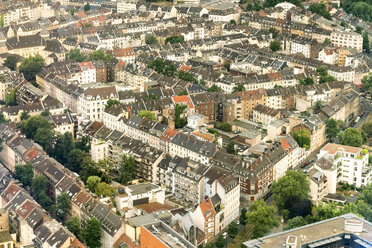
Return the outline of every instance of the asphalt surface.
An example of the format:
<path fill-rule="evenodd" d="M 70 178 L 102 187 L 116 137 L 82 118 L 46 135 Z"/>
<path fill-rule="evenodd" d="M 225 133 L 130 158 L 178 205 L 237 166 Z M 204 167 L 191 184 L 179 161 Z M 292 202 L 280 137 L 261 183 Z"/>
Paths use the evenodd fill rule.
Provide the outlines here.
<path fill-rule="evenodd" d="M 353 128 L 359 128 L 368 117 L 371 112 L 372 112 L 372 105 L 371 100 L 367 99 L 363 97 L 360 97 L 361 112 L 364 112 L 364 114 L 356 124 L 354 124 Z"/>

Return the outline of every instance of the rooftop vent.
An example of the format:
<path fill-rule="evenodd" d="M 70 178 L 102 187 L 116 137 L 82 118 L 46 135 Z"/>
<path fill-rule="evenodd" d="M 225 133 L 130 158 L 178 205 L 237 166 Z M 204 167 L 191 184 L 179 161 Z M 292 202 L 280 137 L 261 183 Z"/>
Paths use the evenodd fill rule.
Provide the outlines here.
<path fill-rule="evenodd" d="M 363 221 L 357 220 L 345 220 L 344 225 L 344 230 L 348 232 L 350 232 L 359 233 L 363 231 Z"/>
<path fill-rule="evenodd" d="M 288 248 L 296 248 L 297 246 L 297 237 L 292 235 L 289 235 L 286 240 L 286 244 L 285 247 Z"/>

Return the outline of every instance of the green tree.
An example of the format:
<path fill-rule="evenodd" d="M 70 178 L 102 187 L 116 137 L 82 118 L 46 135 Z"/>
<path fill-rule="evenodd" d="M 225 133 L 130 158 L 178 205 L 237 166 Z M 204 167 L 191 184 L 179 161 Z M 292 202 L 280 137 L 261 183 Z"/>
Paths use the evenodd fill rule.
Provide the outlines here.
<path fill-rule="evenodd" d="M 121 162 L 119 174 L 120 174 L 119 181 L 120 183 L 125 184 L 126 184 L 135 179 L 136 179 L 137 175 L 137 165 L 135 160 L 133 156 L 131 156 L 123 155 L 122 162 Z"/>
<path fill-rule="evenodd" d="M 230 21 L 230 25 L 231 23 L 232 25 L 236 26 L 236 21 L 233 19 L 231 19 Z"/>
<path fill-rule="evenodd" d="M 317 100 L 312 107 L 314 115 L 315 114 L 316 114 L 320 112 L 320 110 L 323 106 L 323 102 L 321 100 Z"/>
<path fill-rule="evenodd" d="M 18 180 L 22 183 L 24 187 L 31 186 L 32 181 L 34 173 L 33 172 L 33 166 L 30 164 L 25 164 L 23 165 L 16 165 L 15 167 L 14 178 Z"/>
<path fill-rule="evenodd" d="M 87 188 L 92 192 L 95 193 L 97 189 L 98 185 L 101 181 L 101 178 L 97 176 L 91 176 L 89 177 L 88 178 L 86 184 Z"/>
<path fill-rule="evenodd" d="M 299 145 L 301 147 L 308 149 L 310 146 L 311 138 L 310 133 L 306 130 L 304 129 L 299 132 L 299 133 L 295 131 L 292 132 L 293 137 Z"/>
<path fill-rule="evenodd" d="M 34 137 L 34 141 L 43 147 L 44 151 L 49 154 L 51 154 L 53 151 L 53 147 L 54 135 L 53 131 L 49 128 L 45 128 L 41 127 L 43 128 L 38 128 Z"/>
<path fill-rule="evenodd" d="M 363 35 L 363 49 L 366 51 L 364 52 L 370 53 L 369 37 L 369 36 L 367 32 L 364 32 Z"/>
<path fill-rule="evenodd" d="M 76 142 L 75 141 L 75 146 L 76 148 L 88 153 L 90 152 L 91 140 L 91 138 L 87 135 L 85 135 L 81 137 L 81 139 Z"/>
<path fill-rule="evenodd" d="M 312 85 L 314 84 L 314 80 L 310 77 L 306 77 L 305 79 L 301 78 L 299 80 L 299 84 L 302 85 Z"/>
<path fill-rule="evenodd" d="M 363 138 L 362 134 L 359 130 L 351 128 L 347 128 L 344 132 L 339 135 L 339 139 L 341 144 L 349 146 L 360 147 L 362 146 L 363 142 Z"/>
<path fill-rule="evenodd" d="M 216 247 L 214 243 L 207 243 L 205 247 L 206 248 L 215 248 Z"/>
<path fill-rule="evenodd" d="M 84 158 L 81 164 L 81 169 L 79 172 L 80 177 L 85 184 L 87 180 L 90 176 L 98 176 L 100 177 L 102 173 L 99 170 L 97 166 L 90 156 L 88 156 Z"/>
<path fill-rule="evenodd" d="M 186 109 L 187 109 L 187 105 L 184 105 L 176 104 L 175 109 L 175 127 L 178 128 L 182 128 L 187 125 L 187 121 L 186 118 L 181 117 L 181 116 Z"/>
<path fill-rule="evenodd" d="M 229 237 L 233 239 L 237 236 L 239 229 L 238 231 L 238 226 L 236 222 L 234 221 L 229 224 L 227 232 Z"/>
<path fill-rule="evenodd" d="M 45 61 L 43 57 L 39 55 L 35 55 L 37 56 L 31 56 L 27 58 L 24 59 L 19 67 L 19 72 L 22 73 L 27 81 L 34 81 L 36 77 L 36 73 L 37 74 L 42 70 L 45 65 Z"/>
<path fill-rule="evenodd" d="M 75 216 L 70 218 L 65 222 L 65 224 L 68 230 L 74 234 L 80 241 L 81 239 L 81 225 L 80 221 L 78 217 Z"/>
<path fill-rule="evenodd" d="M 89 60 L 93 61 L 96 60 L 102 60 L 109 61 L 113 59 L 113 58 L 112 54 L 104 54 L 106 53 L 102 50 L 100 49 L 95 51 L 94 51 L 90 54 L 89 55 Z"/>
<path fill-rule="evenodd" d="M 97 186 L 95 193 L 99 196 L 102 197 L 107 197 L 112 196 L 112 193 L 113 195 L 115 191 L 106 183 L 104 182 L 100 182 Z"/>
<path fill-rule="evenodd" d="M 86 12 L 90 10 L 91 8 L 90 4 L 89 3 L 88 1 L 85 6 L 84 4 L 84 12 Z"/>
<path fill-rule="evenodd" d="M 323 43 L 323 44 L 328 46 L 332 45 L 332 43 L 330 39 L 329 38 L 325 38 L 324 42 Z"/>
<path fill-rule="evenodd" d="M 344 21 L 342 20 L 340 24 L 340 26 L 347 28 L 348 26 L 348 24 Z"/>
<path fill-rule="evenodd" d="M 370 184 L 366 186 L 363 190 L 362 195 L 362 199 L 368 204 L 372 206 L 372 183 L 370 183 Z"/>
<path fill-rule="evenodd" d="M 340 131 L 337 121 L 335 119 L 331 118 L 326 121 L 326 128 L 325 133 L 327 138 L 330 139 L 336 138 L 338 134 Z"/>
<path fill-rule="evenodd" d="M 247 211 L 247 210 L 246 208 L 242 208 L 241 211 L 241 213 L 239 219 L 240 224 L 244 225 L 244 227 L 247 221 L 246 215 Z"/>
<path fill-rule="evenodd" d="M 30 118 L 31 117 L 28 111 L 22 111 L 21 115 L 20 116 L 21 121 L 24 121 Z"/>
<path fill-rule="evenodd" d="M 72 135 L 70 132 L 66 132 L 62 135 L 61 134 L 57 135 L 55 144 L 53 154 L 56 160 L 60 162 L 62 164 L 66 164 L 67 162 L 68 156 L 71 151 L 74 150 L 75 146 Z"/>
<path fill-rule="evenodd" d="M 164 71 L 161 73 L 163 74 L 170 77 L 174 77 L 175 76 L 177 71 L 177 67 L 173 64 L 170 64 L 164 67 Z"/>
<path fill-rule="evenodd" d="M 226 244 L 226 242 L 225 238 L 221 235 L 217 238 L 215 245 L 216 248 L 224 248 Z"/>
<path fill-rule="evenodd" d="M 362 81 L 361 79 L 362 85 L 362 89 L 365 91 L 370 93 L 371 95 L 372 93 L 372 73 L 368 74 L 370 75 L 363 76 Z"/>
<path fill-rule="evenodd" d="M 2 15 L 0 15 L 0 27 L 4 27 L 4 16 Z"/>
<path fill-rule="evenodd" d="M 65 57 L 67 57 L 64 59 L 68 60 L 72 60 L 78 62 L 83 62 L 88 60 L 88 57 L 79 50 L 81 49 L 71 49 L 70 51 L 66 53 Z"/>
<path fill-rule="evenodd" d="M 7 121 L 5 118 L 3 113 L 0 113 L 0 124 L 6 123 Z"/>
<path fill-rule="evenodd" d="M 8 94 L 5 95 L 5 105 L 8 106 L 13 106 L 17 105 L 16 98 L 16 89 L 11 89 Z"/>
<path fill-rule="evenodd" d="M 215 84 L 213 85 L 209 88 L 208 89 L 207 91 L 210 92 L 218 92 L 222 91 L 222 89 L 216 85 Z"/>
<path fill-rule="evenodd" d="M 197 83 L 197 81 L 194 76 L 190 73 L 185 72 L 183 71 L 179 71 L 178 73 L 178 77 L 183 80 L 194 83 Z"/>
<path fill-rule="evenodd" d="M 71 209 L 71 203 L 70 199 L 67 194 L 68 193 L 63 193 L 59 195 L 58 194 L 56 201 L 56 214 L 59 219 L 63 222 L 66 220 L 67 215 Z"/>
<path fill-rule="evenodd" d="M 165 40 L 165 44 L 171 43 L 169 44 L 181 43 L 185 43 L 184 36 L 182 35 L 178 36 L 171 36 L 166 38 Z"/>
<path fill-rule="evenodd" d="M 227 132 L 231 132 L 232 130 L 232 125 L 230 123 L 224 122 L 216 122 L 214 127 L 223 131 Z"/>
<path fill-rule="evenodd" d="M 159 73 L 162 73 L 164 71 L 165 65 L 163 60 L 159 58 L 152 60 L 147 66 L 152 69 Z"/>
<path fill-rule="evenodd" d="M 140 117 L 148 119 L 154 121 L 156 121 L 156 117 L 154 113 L 150 111 L 144 110 L 140 110 L 139 114 L 137 115 Z"/>
<path fill-rule="evenodd" d="M 233 87 L 232 93 L 234 93 L 241 92 L 246 90 L 244 85 L 240 83 L 240 84 L 237 85 Z"/>
<path fill-rule="evenodd" d="M 115 105 L 119 105 L 123 104 L 118 100 L 114 99 L 109 99 L 106 104 L 105 107 L 107 109 L 108 109 L 113 106 Z"/>
<path fill-rule="evenodd" d="M 282 49 L 281 42 L 277 40 L 272 40 L 274 41 L 271 41 L 269 46 L 272 51 L 275 52 L 276 52 Z"/>
<path fill-rule="evenodd" d="M 311 4 L 308 9 L 308 10 L 312 12 L 320 15 L 329 20 L 331 20 L 332 19 L 330 14 L 326 9 L 326 5 L 323 3 L 314 3 L 316 4 Z"/>
<path fill-rule="evenodd" d="M 363 28 L 360 26 L 356 26 L 356 28 L 355 32 L 361 34 L 362 34 Z"/>
<path fill-rule="evenodd" d="M 46 193 L 47 189 L 47 181 L 45 176 L 43 175 L 36 177 L 32 180 L 31 187 L 32 193 L 38 203 L 44 208 L 48 211 L 52 204 L 52 202 L 51 200 Z"/>
<path fill-rule="evenodd" d="M 43 112 L 42 111 L 40 115 L 44 117 L 46 117 L 50 116 L 50 112 L 49 109 L 45 109 Z"/>
<path fill-rule="evenodd" d="M 368 137 L 372 137 L 372 122 L 364 122 L 361 128 L 361 129 Z"/>
<path fill-rule="evenodd" d="M 227 71 L 231 71 L 230 70 L 231 63 L 229 62 L 225 62 L 224 64 L 224 68 L 225 67 Z"/>
<path fill-rule="evenodd" d="M 328 75 L 326 68 L 323 66 L 318 67 L 316 68 L 316 72 L 321 76 L 325 76 Z"/>
<path fill-rule="evenodd" d="M 178 93 L 178 96 L 181 96 L 188 95 L 188 91 L 186 89 L 181 91 Z"/>
<path fill-rule="evenodd" d="M 159 98 L 154 94 L 153 93 L 149 93 L 147 97 L 144 98 L 145 101 L 156 100 Z"/>
<path fill-rule="evenodd" d="M 285 204 L 290 197 L 297 196 L 301 200 L 309 199 L 310 185 L 306 175 L 302 172 L 292 171 L 294 170 L 288 170 L 285 175 L 272 184 L 271 190 L 273 194 L 273 197 L 279 210 L 281 211 L 285 209 Z"/>
<path fill-rule="evenodd" d="M 227 145 L 226 148 L 226 152 L 230 154 L 235 154 L 236 150 L 235 152 L 235 143 L 234 141 L 230 141 Z"/>
<path fill-rule="evenodd" d="M 145 43 L 150 45 L 153 44 L 157 44 L 158 42 L 158 41 L 155 36 L 151 35 L 147 35 L 145 39 Z"/>
<path fill-rule="evenodd" d="M 97 248 L 101 247 L 101 238 L 102 236 L 101 223 L 98 219 L 94 218 L 92 218 L 88 220 L 86 225 L 82 232 L 85 242 L 89 248 Z"/>
<path fill-rule="evenodd" d="M 78 172 L 77 173 L 81 170 L 81 165 L 86 157 L 89 157 L 89 155 L 85 152 L 79 149 L 74 149 L 70 151 L 67 156 L 67 162 L 65 165 L 67 168 L 74 172 Z"/>
<path fill-rule="evenodd" d="M 275 39 L 276 39 L 280 32 L 279 30 L 273 27 L 269 29 L 269 31 L 272 35 L 272 38 Z"/>
<path fill-rule="evenodd" d="M 306 220 L 301 216 L 297 216 L 293 218 L 289 220 L 288 219 L 287 226 L 283 229 L 288 230 L 299 227 L 303 226 L 308 224 Z"/>
<path fill-rule="evenodd" d="M 16 55 L 9 55 L 4 62 L 4 66 L 12 70 L 13 71 L 15 71 L 17 66 L 18 59 L 17 59 Z"/>
<path fill-rule="evenodd" d="M 267 206 L 265 202 L 261 199 L 252 203 L 249 207 L 249 211 L 247 213 L 247 222 L 248 224 L 252 224 L 254 225 L 253 232 L 253 238 L 256 238 L 261 237 L 268 233 L 273 227 L 278 227 L 279 225 L 279 221 L 277 216 L 276 215 L 276 210 L 274 206 Z"/>

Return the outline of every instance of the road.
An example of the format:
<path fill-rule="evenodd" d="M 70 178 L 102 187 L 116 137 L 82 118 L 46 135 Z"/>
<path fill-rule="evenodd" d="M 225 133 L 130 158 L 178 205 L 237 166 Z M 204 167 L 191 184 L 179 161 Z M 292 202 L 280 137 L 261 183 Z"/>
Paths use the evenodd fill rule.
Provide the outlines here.
<path fill-rule="evenodd" d="M 364 112 L 363 118 L 362 116 L 359 121 L 352 127 L 354 128 L 359 128 L 368 117 L 369 115 L 372 111 L 372 104 L 370 100 L 363 97 L 360 97 L 361 112 Z"/>

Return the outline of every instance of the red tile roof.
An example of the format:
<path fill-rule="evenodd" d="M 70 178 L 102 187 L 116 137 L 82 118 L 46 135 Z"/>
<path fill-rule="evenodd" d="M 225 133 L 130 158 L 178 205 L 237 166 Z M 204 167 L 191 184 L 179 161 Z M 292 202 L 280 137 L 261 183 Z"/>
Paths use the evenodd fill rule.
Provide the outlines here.
<path fill-rule="evenodd" d="M 167 128 L 166 130 L 161 137 L 162 140 L 170 141 L 177 133 L 177 131 L 175 131 L 175 130 L 171 128 Z"/>
<path fill-rule="evenodd" d="M 199 205 L 201 209 L 203 215 L 205 219 L 206 220 L 215 215 L 216 213 L 214 209 L 213 205 L 209 197 Z"/>
<path fill-rule="evenodd" d="M 331 143 L 328 143 L 324 148 L 323 146 L 322 151 L 326 151 L 330 154 L 334 154 L 338 151 L 344 151 L 349 153 L 353 153 L 355 154 L 361 151 L 362 150 L 361 148 L 348 146 Z"/>
<path fill-rule="evenodd" d="M 194 108 L 194 105 L 193 105 L 191 100 L 189 96 L 187 95 L 185 96 L 174 96 L 173 99 L 174 103 L 183 103 L 188 105 L 188 108 L 192 108 L 190 109 Z"/>

